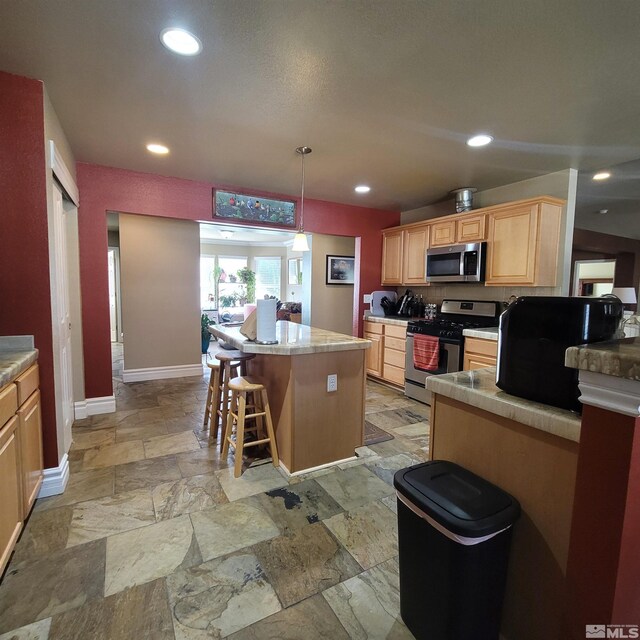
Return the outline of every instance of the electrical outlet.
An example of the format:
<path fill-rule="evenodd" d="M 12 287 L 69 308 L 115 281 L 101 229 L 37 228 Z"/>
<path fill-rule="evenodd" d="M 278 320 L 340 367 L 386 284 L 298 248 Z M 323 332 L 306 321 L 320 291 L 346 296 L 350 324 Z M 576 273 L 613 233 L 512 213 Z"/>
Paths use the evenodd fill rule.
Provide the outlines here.
<path fill-rule="evenodd" d="M 333 392 L 337 391 L 337 374 L 331 374 L 327 376 L 327 392 Z"/>
<path fill-rule="evenodd" d="M 370 304 L 371 302 L 372 295 L 370 294 L 364 294 L 363 297 L 363 303 L 368 304 L 366 303 Z"/>

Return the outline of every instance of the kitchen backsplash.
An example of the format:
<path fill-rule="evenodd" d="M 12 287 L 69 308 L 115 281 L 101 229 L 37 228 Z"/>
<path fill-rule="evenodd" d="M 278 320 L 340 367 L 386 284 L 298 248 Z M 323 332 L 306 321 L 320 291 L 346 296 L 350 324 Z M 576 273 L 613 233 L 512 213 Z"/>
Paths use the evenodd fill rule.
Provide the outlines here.
<path fill-rule="evenodd" d="M 485 300 L 508 301 L 509 297 L 513 295 L 517 297 L 524 296 L 555 296 L 560 295 L 559 287 L 487 287 L 476 284 L 452 284 L 451 285 L 420 287 L 422 286 L 397 287 L 398 296 L 403 295 L 408 287 L 416 295 L 422 295 L 425 302 L 441 304 L 443 299 Z"/>

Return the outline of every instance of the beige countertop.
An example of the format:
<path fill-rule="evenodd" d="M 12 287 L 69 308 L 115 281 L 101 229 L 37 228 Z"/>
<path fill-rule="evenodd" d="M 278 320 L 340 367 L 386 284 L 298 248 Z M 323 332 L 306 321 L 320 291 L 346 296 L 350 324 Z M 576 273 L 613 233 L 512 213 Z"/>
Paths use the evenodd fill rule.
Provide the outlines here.
<path fill-rule="evenodd" d="M 565 365 L 571 368 L 633 380 L 640 380 L 640 337 L 627 338 L 571 347 L 566 351 L 565 360 Z"/>
<path fill-rule="evenodd" d="M 33 364 L 38 359 L 38 350 L 33 348 L 33 336 L 5 336 L 0 338 L 0 389 L 12 381 Z"/>
<path fill-rule="evenodd" d="M 271 345 L 263 345 L 249 341 L 240 333 L 240 326 L 209 325 L 209 332 L 236 348 L 246 353 L 274 355 L 298 355 L 314 353 L 368 349 L 371 345 L 371 341 L 286 321 L 277 321 L 276 326 L 276 337 L 279 343 Z"/>
<path fill-rule="evenodd" d="M 468 337 L 472 337 L 494 341 L 498 341 L 498 334 L 499 330 L 498 327 L 488 327 L 490 328 L 472 329 L 463 329 L 463 336 Z"/>
<path fill-rule="evenodd" d="M 416 320 L 422 320 L 425 318 L 397 317 L 383 316 L 379 316 L 367 315 L 365 313 L 364 320 L 367 321 L 377 323 L 390 324 L 395 325 L 406 326 L 409 321 Z"/>
<path fill-rule="evenodd" d="M 427 377 L 426 388 L 434 393 L 442 395 L 500 416 L 578 443 L 580 438 L 581 417 L 572 412 L 510 395 L 495 386 L 496 371 L 495 367 Z"/>

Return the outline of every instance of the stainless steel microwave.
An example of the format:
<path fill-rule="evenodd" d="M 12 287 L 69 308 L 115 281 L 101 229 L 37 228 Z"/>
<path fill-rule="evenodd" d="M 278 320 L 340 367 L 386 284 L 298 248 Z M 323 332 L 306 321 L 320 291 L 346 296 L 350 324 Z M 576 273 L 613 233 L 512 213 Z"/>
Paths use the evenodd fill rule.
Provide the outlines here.
<path fill-rule="evenodd" d="M 426 281 L 431 282 L 483 282 L 485 277 L 486 243 L 469 243 L 428 249 L 426 253 Z"/>

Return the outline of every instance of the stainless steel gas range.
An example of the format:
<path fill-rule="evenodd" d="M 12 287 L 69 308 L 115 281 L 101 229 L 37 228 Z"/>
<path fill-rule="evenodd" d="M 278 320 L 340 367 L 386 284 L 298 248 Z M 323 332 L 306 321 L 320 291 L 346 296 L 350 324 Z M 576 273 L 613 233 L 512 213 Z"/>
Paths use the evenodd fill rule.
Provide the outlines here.
<path fill-rule="evenodd" d="M 405 395 L 427 404 L 431 403 L 431 392 L 426 390 L 425 385 L 428 376 L 456 372 L 462 370 L 464 343 L 463 330 L 470 328 L 481 328 L 498 326 L 500 315 L 503 309 L 503 303 L 492 301 L 444 300 L 440 311 L 433 320 L 409 321 L 407 329 L 405 368 Z M 427 370 L 417 367 L 414 361 L 414 334 L 420 334 L 437 337 L 439 341 L 437 362 L 433 369 Z"/>

